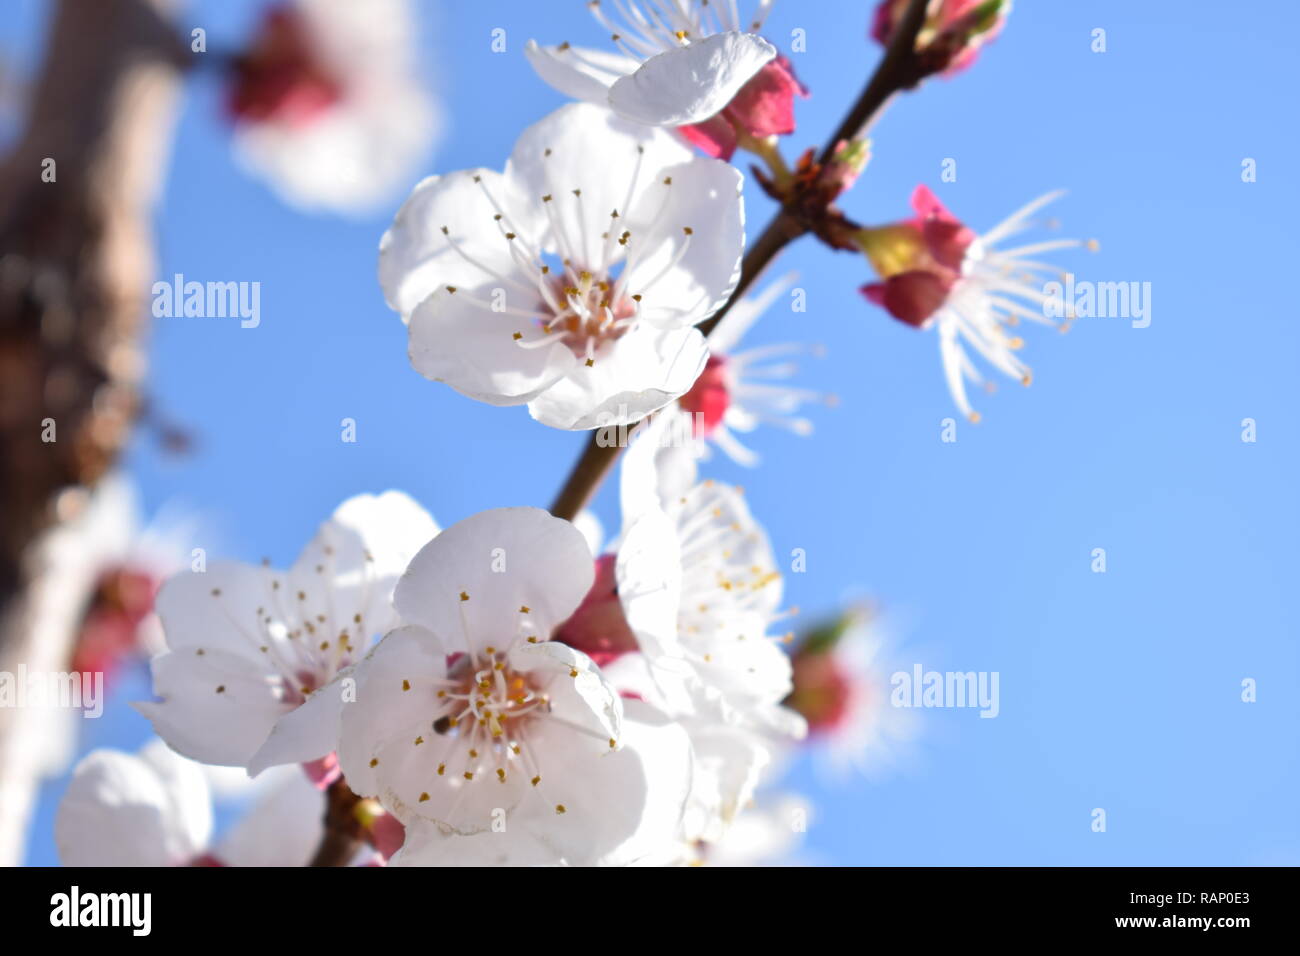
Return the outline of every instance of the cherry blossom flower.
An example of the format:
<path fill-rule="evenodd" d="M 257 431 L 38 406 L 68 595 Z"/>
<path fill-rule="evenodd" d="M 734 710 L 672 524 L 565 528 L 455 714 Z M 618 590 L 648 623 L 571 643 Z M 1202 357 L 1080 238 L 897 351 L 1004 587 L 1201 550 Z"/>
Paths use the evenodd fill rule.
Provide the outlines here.
<path fill-rule="evenodd" d="M 937 326 L 941 356 L 947 385 L 959 410 L 972 421 L 980 420 L 966 396 L 965 381 L 983 382 L 964 346 L 968 345 L 998 370 L 1028 386 L 1031 372 L 1015 353 L 1024 345 L 1023 338 L 1007 332 L 1023 319 L 1054 326 L 1050 315 L 1069 315 L 1064 302 L 1043 292 L 1043 276 L 1059 274 L 1059 268 L 1030 257 L 1057 249 L 1084 246 L 1096 250 L 1097 242 L 1067 239 L 1041 241 L 1008 249 L 997 249 L 997 244 L 1034 226 L 1031 216 L 1062 193 L 1050 193 L 1032 201 L 981 237 L 952 216 L 927 187 L 919 185 L 912 195 L 914 218 L 882 227 L 859 230 L 858 242 L 882 280 L 862 286 L 863 295 L 901 321 L 918 328 Z"/>
<path fill-rule="evenodd" d="M 321 832 L 322 796 L 298 773 L 288 773 L 266 786 L 249 809 L 217 844 L 213 845 L 213 805 L 205 768 L 174 753 L 156 738 L 135 754 L 105 749 L 94 750 L 79 762 L 55 818 L 55 838 L 61 860 L 65 866 L 301 866 L 309 860 Z"/>
<path fill-rule="evenodd" d="M 549 48 L 530 40 L 525 53 L 540 77 L 561 92 L 576 99 L 610 107 L 626 118 L 647 125 L 680 127 L 705 121 L 720 113 L 776 56 L 775 47 L 757 35 L 770 11 L 772 0 L 760 0 L 750 21 L 741 21 L 735 2 L 711 3 L 706 0 L 617 0 L 612 18 L 598 0 L 587 4 L 594 17 L 610 33 L 617 52 L 575 47 L 566 42 Z"/>
<path fill-rule="evenodd" d="M 374 796 L 406 826 L 406 841 L 394 865 L 507 864 L 608 864 L 637 862 L 667 843 L 678 830 L 691 779 L 691 749 L 685 731 L 642 701 L 621 699 L 591 657 L 551 637 L 557 625 L 571 615 L 593 584 L 593 560 L 582 534 L 570 524 L 533 508 L 504 508 L 477 514 L 445 530 L 414 557 L 393 598 L 404 625 L 386 636 L 356 668 L 356 701 L 344 707 L 338 754 L 349 786 L 358 794 Z"/>
<path fill-rule="evenodd" d="M 617 2 L 616 18 L 612 19 L 598 1 L 587 4 L 596 18 L 610 32 L 618 53 L 575 47 L 567 43 L 545 48 L 530 40 L 525 53 L 540 76 L 557 90 L 580 100 L 610 106 L 621 116 L 638 123 L 676 128 L 681 136 L 708 155 L 729 161 L 742 140 L 761 140 L 795 131 L 793 98 L 809 94 L 795 76 L 792 63 L 758 35 L 770 10 L 773 0 L 760 0 L 752 20 L 742 21 L 735 3 L 710 3 L 706 0 L 665 3 Z"/>
<path fill-rule="evenodd" d="M 912 712 L 891 706 L 891 670 L 885 662 L 886 642 L 878 616 L 865 607 L 855 607 L 808 632 L 792 652 L 792 691 L 785 703 L 804 717 L 809 727 L 808 743 L 816 749 L 821 764 L 835 776 L 850 770 L 876 775 L 899 760 L 917 729 Z"/>
<path fill-rule="evenodd" d="M 719 840 L 751 798 L 778 751 L 803 733 L 802 720 L 780 704 L 791 688 L 789 659 L 766 632 L 779 615 L 780 585 L 766 537 L 750 516 L 737 489 L 711 482 L 695 483 L 691 455 L 677 446 L 662 446 L 668 420 L 661 416 L 638 431 L 624 460 L 622 490 L 624 530 L 613 551 L 597 560 L 594 584 L 575 612 L 555 633 L 556 638 L 593 656 L 621 697 L 648 703 L 674 719 L 689 735 L 696 768 L 676 844 L 665 844 L 656 863 L 683 862 L 682 849 Z"/>
<path fill-rule="evenodd" d="M 634 439 L 624 459 L 620 492 L 625 530 L 619 543 L 616 570 L 619 597 L 629 624 L 662 692 L 670 686 L 661 676 L 670 672 L 684 678 L 682 689 L 691 699 L 687 712 L 712 715 L 723 721 L 796 735 L 802 732 L 801 720 L 779 705 L 790 689 L 790 660 L 769 631 L 781 618 L 782 578 L 765 531 L 752 516 L 739 488 L 711 480 L 691 483 L 689 470 L 658 465 L 660 422 L 654 422 Z M 670 712 L 679 711 L 682 701 L 670 705 Z"/>
<path fill-rule="evenodd" d="M 916 44 L 917 50 L 934 61 L 933 71 L 950 77 L 974 64 L 982 47 L 1000 34 L 1012 7 L 1012 0 L 932 0 Z M 874 15 L 870 36 L 883 46 L 888 46 L 908 4 L 908 0 L 880 0 Z"/>
<path fill-rule="evenodd" d="M 318 532 L 289 571 L 227 562 L 173 576 L 163 587 L 156 602 L 170 650 L 152 662 L 156 701 L 134 705 L 153 722 L 155 731 L 180 753 L 205 763 L 246 767 L 254 774 L 273 764 L 314 762 L 333 751 L 337 733 L 338 695 L 324 695 L 318 707 L 304 712 L 299 707 L 362 656 L 372 637 L 394 626 L 391 593 L 410 556 L 438 532 L 433 520 L 405 494 L 391 491 L 378 496 L 361 495 L 344 502 Z"/>
<path fill-rule="evenodd" d="M 712 314 L 727 300 L 737 281 L 744 239 L 740 175 L 728 165 L 696 156 L 665 131 L 631 124 L 589 104 L 570 104 L 523 132 L 503 173 L 474 169 L 423 180 L 405 203 L 381 243 L 379 273 L 388 303 L 409 323 L 411 364 L 422 374 L 478 400 L 498 405 L 527 404 L 534 419 L 561 429 L 587 429 L 614 422 L 634 422 L 688 390 L 708 357 L 702 334 L 692 327 Z"/>
<path fill-rule="evenodd" d="M 778 344 L 737 351 L 739 341 L 758 318 L 793 284 L 795 277 L 792 273 L 775 282 L 757 296 L 743 299 L 732 306 L 707 338 L 710 354 L 705 368 L 690 390 L 677 401 L 676 408 L 690 419 L 686 426 L 699 441 L 699 457 L 707 457 L 707 442 L 713 442 L 733 460 L 742 465 L 756 465 L 760 457 L 738 440 L 736 433 L 749 433 L 764 424 L 779 426 L 802 436 L 812 433 L 812 421 L 795 413 L 803 403 L 829 400 L 816 391 L 781 384 L 797 372 L 797 365 L 785 359 L 790 355 L 809 352 L 820 355 L 820 349 L 797 344 Z"/>
<path fill-rule="evenodd" d="M 269 7 L 249 48 L 236 62 L 226 98 L 227 111 L 234 123 L 237 153 L 246 166 L 266 179 L 286 201 L 301 207 L 347 213 L 363 212 L 386 200 L 430 147 L 441 121 L 436 106 L 422 88 L 415 70 L 412 16 L 408 0 L 377 0 L 363 5 L 344 0 L 291 0 Z"/>

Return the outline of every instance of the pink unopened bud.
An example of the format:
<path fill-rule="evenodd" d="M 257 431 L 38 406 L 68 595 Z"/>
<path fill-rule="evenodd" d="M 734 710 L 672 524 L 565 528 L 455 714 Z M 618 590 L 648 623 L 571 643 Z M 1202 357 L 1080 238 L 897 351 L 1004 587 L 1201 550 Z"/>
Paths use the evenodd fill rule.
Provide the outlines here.
<path fill-rule="evenodd" d="M 883 307 L 894 317 L 919 328 L 942 306 L 961 274 L 964 259 L 976 234 L 951 214 L 927 187 L 920 185 L 911 196 L 914 218 L 880 227 L 859 229 L 854 239 L 883 281 L 862 286 L 861 290 L 868 300 Z"/>
<path fill-rule="evenodd" d="M 883 282 L 864 285 L 861 290 L 868 300 L 883 307 L 894 317 L 912 326 L 921 327 L 944 303 L 951 287 L 951 281 L 937 274 L 921 270 L 913 270 L 890 277 Z"/>
<path fill-rule="evenodd" d="M 925 64 L 925 74 L 938 73 L 951 76 L 969 67 L 978 56 L 981 47 L 999 34 L 1012 8 L 1011 0 L 931 0 L 923 26 L 917 38 L 916 51 Z M 871 37 L 884 46 L 888 46 L 910 0 L 882 0 L 876 8 L 871 29 Z"/>
<path fill-rule="evenodd" d="M 233 83 L 227 95 L 227 110 L 235 121 L 263 122 L 270 121 L 299 125 L 312 121 L 342 97 L 342 89 L 314 48 L 311 37 L 300 15 L 288 6 L 276 6 L 267 12 L 249 49 L 235 64 Z"/>
<path fill-rule="evenodd" d="M 75 671 L 105 674 L 105 680 L 111 679 L 124 659 L 141 652 L 141 625 L 152 611 L 154 598 L 159 585 L 158 579 L 149 571 L 125 565 L 111 568 L 101 574 L 84 617 L 72 656 L 71 669 Z"/>
<path fill-rule="evenodd" d="M 741 133 L 760 140 L 775 135 L 787 135 L 795 131 L 794 100 L 796 95 L 806 98 L 810 93 L 797 79 L 788 58 L 780 55 L 768 63 L 740 90 L 720 113 L 698 124 L 679 127 L 679 133 L 709 156 L 729 161 L 737 148 Z"/>
<path fill-rule="evenodd" d="M 606 554 L 597 559 L 595 580 L 589 592 L 570 618 L 556 630 L 552 638 L 585 653 L 599 666 L 604 666 L 626 653 L 638 649 L 637 640 L 626 620 L 618 594 L 615 573 L 616 555 Z"/>
<path fill-rule="evenodd" d="M 704 370 L 689 391 L 679 399 L 679 406 L 691 415 L 695 437 L 708 438 L 722 422 L 731 402 L 729 377 L 724 356 L 710 355 Z"/>

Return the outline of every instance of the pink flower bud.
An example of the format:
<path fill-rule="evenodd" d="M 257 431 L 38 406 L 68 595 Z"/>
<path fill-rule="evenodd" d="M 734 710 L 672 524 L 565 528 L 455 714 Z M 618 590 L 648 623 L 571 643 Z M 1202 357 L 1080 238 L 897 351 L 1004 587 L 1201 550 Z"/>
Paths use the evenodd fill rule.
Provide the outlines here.
<path fill-rule="evenodd" d="M 797 80 L 789 58 L 779 55 L 764 66 L 732 99 L 722 111 L 701 123 L 679 127 L 679 132 L 689 141 L 707 155 L 729 161 L 738 145 L 739 132 L 759 140 L 774 135 L 788 135 L 795 130 L 793 101 L 796 95 L 806 98 L 810 92 Z"/>
<path fill-rule="evenodd" d="M 250 48 L 236 63 L 233 84 L 227 94 L 227 110 L 235 121 L 282 121 L 294 125 L 309 123 L 341 98 L 342 90 L 313 48 L 312 39 L 300 15 L 288 6 L 270 8 L 261 22 L 259 31 Z"/>
<path fill-rule="evenodd" d="M 926 63 L 925 73 L 938 73 L 951 76 L 969 67 L 978 56 L 980 48 L 999 34 L 1011 9 L 1011 0 L 932 0 L 924 23 L 917 39 L 916 50 Z M 888 45 L 908 5 L 908 0 L 883 0 L 876 8 L 870 33 L 872 38 L 883 46 Z"/>

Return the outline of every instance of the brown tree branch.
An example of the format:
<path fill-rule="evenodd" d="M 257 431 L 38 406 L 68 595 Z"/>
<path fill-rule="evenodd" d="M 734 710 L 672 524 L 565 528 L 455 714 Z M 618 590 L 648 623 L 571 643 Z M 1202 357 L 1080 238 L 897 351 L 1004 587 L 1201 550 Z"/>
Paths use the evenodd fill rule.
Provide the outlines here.
<path fill-rule="evenodd" d="M 78 522 L 99 479 L 112 467 L 125 444 L 139 402 L 138 387 L 144 364 L 140 339 L 154 265 L 149 219 L 168 154 L 178 87 L 178 67 L 189 55 L 166 19 L 171 0 L 62 0 L 53 13 L 46 55 L 22 138 L 0 165 L 0 671 L 65 671 L 85 592 L 87 546 L 78 544 Z M 0 708 L 0 865 L 18 863 L 41 759 L 42 722 L 51 716 L 31 708 Z"/>
<path fill-rule="evenodd" d="M 911 0 L 883 57 L 863 90 L 839 126 L 822 148 L 819 162 L 826 163 L 842 141 L 858 138 L 864 133 L 895 92 L 914 87 L 922 77 L 915 52 L 916 39 L 924 22 L 928 0 Z M 793 202 L 787 202 L 750 247 L 743 258 L 740 279 L 731 297 L 717 313 L 697 327 L 707 336 L 735 303 L 742 297 L 785 246 L 810 230 L 804 214 Z M 601 430 L 593 433 L 549 510 L 556 516 L 571 520 L 589 503 L 622 451 L 622 446 L 615 442 L 603 444 Z"/>
<path fill-rule="evenodd" d="M 324 830 L 321 841 L 309 866 L 314 867 L 326 867 L 347 866 L 364 842 L 364 832 L 355 812 L 361 800 L 350 788 L 344 778 L 340 777 L 328 788 L 326 806 L 323 822 Z"/>

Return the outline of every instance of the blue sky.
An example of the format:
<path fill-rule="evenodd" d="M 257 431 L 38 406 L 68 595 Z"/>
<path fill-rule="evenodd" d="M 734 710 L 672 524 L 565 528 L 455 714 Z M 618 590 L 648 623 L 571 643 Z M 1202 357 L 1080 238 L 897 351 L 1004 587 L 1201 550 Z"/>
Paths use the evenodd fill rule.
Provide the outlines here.
<path fill-rule="evenodd" d="M 908 761 L 882 779 L 827 782 L 802 760 L 790 779 L 818 807 L 804 852 L 823 862 L 862 864 L 1246 864 L 1300 862 L 1300 657 L 1296 645 L 1296 362 L 1300 340 L 1291 283 L 1296 256 L 1297 138 L 1289 97 L 1297 8 L 1280 0 L 1220 6 L 1097 0 L 1019 3 L 1005 32 L 970 72 L 899 99 L 876 127 L 873 161 L 844 207 L 861 221 L 903 218 L 911 188 L 922 181 L 978 232 L 1046 190 L 1070 189 L 1054 208 L 1063 236 L 1098 237 L 1102 251 L 1057 254 L 1082 280 L 1151 282 L 1151 325 L 1111 318 L 1081 319 L 1067 336 L 1030 328 L 1026 353 L 1036 381 L 973 397 L 984 420 L 942 443 L 941 420 L 955 415 L 941 378 L 936 338 L 893 321 L 856 292 L 871 275 L 864 261 L 804 241 L 785 252 L 770 278 L 797 269 L 809 303 L 805 314 L 774 307 L 747 341 L 825 343 L 805 379 L 838 395 L 839 407 L 814 410 L 818 432 L 808 440 L 771 430 L 753 437 L 765 462 L 752 472 L 719 460 L 709 473 L 741 484 L 781 555 L 804 548 L 809 570 L 788 576 L 787 595 L 809 622 L 850 595 L 870 595 L 885 611 L 904 667 L 1000 672 L 1001 715 L 985 721 L 969 710 L 925 710 Z M 491 506 L 549 503 L 585 439 L 539 427 L 523 411 L 475 404 L 409 369 L 402 325 L 385 307 L 374 276 L 377 243 L 394 207 L 359 222 L 301 215 L 233 165 L 212 81 L 201 77 L 190 87 L 158 223 L 160 276 L 262 282 L 261 327 L 243 330 L 232 320 L 162 319 L 153 325 L 151 395 L 165 413 L 196 432 L 197 453 L 177 462 L 142 436 L 128 459 L 149 511 L 180 501 L 210 517 L 210 553 L 287 563 L 341 499 L 397 486 L 420 498 L 444 525 Z M 422 59 L 449 112 L 449 129 L 427 172 L 503 163 L 518 132 L 563 101 L 534 76 L 521 54 L 526 40 L 602 42 L 582 3 L 421 2 Z M 808 50 L 792 57 L 810 90 L 786 155 L 822 141 L 861 86 L 878 53 L 866 37 L 868 3 L 778 3 L 765 32 L 784 49 L 794 28 L 805 30 Z M 103 721 L 87 721 L 82 745 L 137 746 L 149 727 L 122 702 L 148 693 L 142 674 L 125 682 Z M 216 44 L 242 36 L 257 2 L 191 2 L 189 16 Z M 29 62 L 45 5 L 22 1 L 0 30 L 5 55 Z M 51 863 L 53 808 L 66 779 L 45 787 L 28 859 Z M 747 189 L 751 237 L 770 215 L 770 202 Z M 339 441 L 342 418 L 357 420 L 358 442 Z M 507 53 L 490 52 L 492 28 L 506 28 Z M 1258 681 L 1258 702 L 1240 701 L 1242 679 Z M 614 495 L 605 490 L 597 510 L 613 526 Z M 1107 550 L 1107 573 L 1091 572 L 1093 548 Z M 1107 832 L 1091 832 L 1094 807 L 1106 808 Z M 957 182 L 940 182 L 943 160 L 956 159 Z M 1257 422 L 1258 441 L 1241 441 L 1242 419 Z M 1241 181 L 1245 158 L 1257 161 L 1257 182 Z M 1106 30 L 1106 52 L 1092 52 L 1094 28 Z"/>

